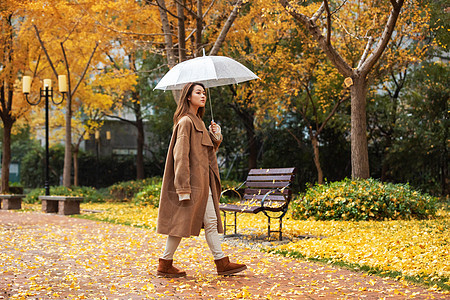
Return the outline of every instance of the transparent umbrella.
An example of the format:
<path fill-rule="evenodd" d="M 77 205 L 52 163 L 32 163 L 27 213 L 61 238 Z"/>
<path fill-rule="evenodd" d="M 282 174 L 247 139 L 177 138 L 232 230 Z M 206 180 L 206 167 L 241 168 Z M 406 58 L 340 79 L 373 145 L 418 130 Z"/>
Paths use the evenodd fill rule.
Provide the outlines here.
<path fill-rule="evenodd" d="M 240 63 L 228 57 L 220 56 L 206 56 L 203 52 L 203 56 L 191 59 L 180 63 L 176 65 L 164 75 L 155 88 L 155 89 L 166 90 L 181 90 L 186 83 L 193 82 L 200 82 L 207 88 L 232 84 L 236 84 L 247 81 L 260 78 L 246 67 Z"/>

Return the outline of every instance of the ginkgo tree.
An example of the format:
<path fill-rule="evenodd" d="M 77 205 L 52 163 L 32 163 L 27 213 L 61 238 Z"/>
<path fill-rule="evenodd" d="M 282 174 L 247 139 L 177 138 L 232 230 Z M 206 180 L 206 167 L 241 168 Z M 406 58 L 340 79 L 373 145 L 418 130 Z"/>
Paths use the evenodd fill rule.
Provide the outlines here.
<path fill-rule="evenodd" d="M 28 62 L 28 52 L 31 48 L 21 32 L 22 26 L 21 21 L 24 17 L 24 12 L 26 8 L 26 4 L 22 1 L 10 0 L 0 1 L 0 115 L 3 126 L 2 158 L 1 189 L 2 193 L 9 193 L 9 167 L 11 160 L 11 135 L 15 124 L 26 116 L 30 112 L 30 108 L 21 94 L 20 81 Z"/>
<path fill-rule="evenodd" d="M 90 14 L 96 14 L 94 1 L 78 1 L 71 3 L 64 1 L 50 1 L 43 0 L 34 2 L 27 7 L 27 18 L 24 23 L 24 27 L 28 32 L 30 42 L 38 43 L 42 54 L 45 58 L 41 64 L 41 69 L 45 69 L 45 76 L 56 79 L 59 73 L 67 75 L 68 81 L 68 91 L 65 107 L 65 149 L 63 179 L 63 186 L 71 186 L 72 150 L 72 123 L 73 113 L 82 105 L 82 100 L 76 94 L 87 76 L 96 69 L 92 66 L 107 62 L 105 57 L 101 55 L 106 49 L 111 47 L 107 30 L 97 24 Z M 46 13 L 42 14 L 43 7 Z"/>
<path fill-rule="evenodd" d="M 285 9 L 314 40 L 317 47 L 323 51 L 334 66 L 345 79 L 347 84 L 350 88 L 351 100 L 351 150 L 352 178 L 366 178 L 370 176 L 369 170 L 368 149 L 366 126 L 366 101 L 369 88 L 374 79 L 374 69 L 381 70 L 387 70 L 395 66 L 399 58 L 407 58 L 415 54 L 405 50 L 404 46 L 408 38 L 413 38 L 422 26 L 426 26 L 427 14 L 427 9 L 419 6 L 416 2 L 400 0 L 365 2 L 361 1 L 299 1 L 278 0 Z M 401 47 L 388 48 L 390 40 Z M 420 54 L 423 49 L 419 47 L 416 51 Z"/>
<path fill-rule="evenodd" d="M 319 184 L 323 182 L 323 174 L 319 157 L 319 137 L 328 122 L 333 116 L 340 104 L 348 98 L 343 87 L 341 76 L 326 63 L 324 53 L 314 48 L 311 38 L 295 28 L 294 20 L 285 14 L 281 14 L 279 5 L 264 1 L 253 1 L 251 6 L 235 21 L 235 28 L 239 29 L 230 33 L 223 49 L 223 54 L 234 57 L 255 71 L 261 79 L 236 86 L 233 99 L 228 103 L 237 113 L 240 117 L 247 132 L 249 155 L 249 168 L 255 168 L 257 163 L 257 156 L 260 151 L 257 138 L 257 130 L 261 131 L 265 123 L 275 121 L 276 125 L 287 129 L 296 141 L 300 141 L 303 137 L 298 137 L 284 125 L 291 112 L 297 112 L 307 124 L 306 129 L 313 149 L 314 161 L 317 171 Z"/>

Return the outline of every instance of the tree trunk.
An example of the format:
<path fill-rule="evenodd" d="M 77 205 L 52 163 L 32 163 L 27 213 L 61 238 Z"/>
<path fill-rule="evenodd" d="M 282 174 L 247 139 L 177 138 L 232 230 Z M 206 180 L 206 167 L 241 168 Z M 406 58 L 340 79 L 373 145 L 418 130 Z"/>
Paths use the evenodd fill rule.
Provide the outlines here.
<path fill-rule="evenodd" d="M 1 186 L 1 193 L 9 193 L 9 179 L 10 173 L 11 151 L 11 134 L 12 126 L 14 122 L 9 116 L 5 116 L 7 117 L 3 119 L 3 144 L 2 149 L 3 153 L 2 157 Z"/>
<path fill-rule="evenodd" d="M 165 48 L 167 55 L 167 59 L 169 67 L 170 68 L 172 68 L 176 63 L 175 52 L 174 52 L 171 28 L 171 26 L 168 19 L 167 10 L 164 0 L 157 0 L 159 8 L 161 22 L 164 35 L 165 43 Z"/>
<path fill-rule="evenodd" d="M 258 145 L 255 133 L 253 123 L 252 125 L 253 128 L 247 128 L 247 136 L 249 148 L 249 152 L 248 165 L 249 169 L 252 169 L 257 168 L 258 147 Z"/>
<path fill-rule="evenodd" d="M 79 166 L 78 157 L 79 149 L 77 146 L 73 151 L 73 155 L 74 173 L 74 186 L 79 186 Z"/>
<path fill-rule="evenodd" d="M 72 147 L 72 143 L 71 120 L 72 116 L 71 101 L 70 91 L 67 96 L 66 108 L 65 137 L 65 153 L 64 157 L 63 180 L 63 186 L 67 187 L 71 187 L 71 179 Z"/>
<path fill-rule="evenodd" d="M 356 179 L 359 178 L 364 179 L 369 178 L 370 174 L 369 171 L 368 148 L 366 126 L 366 98 L 367 80 L 361 77 L 353 78 L 354 83 L 351 87 L 351 152 L 352 174 L 352 178 Z"/>
<path fill-rule="evenodd" d="M 178 44 L 179 62 L 185 61 L 186 59 L 186 41 L 185 24 L 184 5 L 185 0 L 178 0 L 177 5 L 178 29 Z"/>
<path fill-rule="evenodd" d="M 197 0 L 197 15 L 196 26 L 195 45 L 195 52 L 197 57 L 201 56 L 202 54 L 201 48 L 202 46 L 202 37 L 203 25 L 202 6 L 202 2 L 201 0 Z"/>
<path fill-rule="evenodd" d="M 238 107 L 234 105 L 230 105 L 236 112 L 242 121 L 246 130 L 247 141 L 248 145 L 248 151 L 249 155 L 248 160 L 248 168 L 251 169 L 257 168 L 257 160 L 259 147 L 258 146 L 258 142 L 255 134 L 254 119 L 254 112 L 243 109 Z"/>
<path fill-rule="evenodd" d="M 319 183 L 317 184 L 323 184 L 323 171 L 322 171 L 319 158 L 320 158 L 319 153 L 319 144 L 317 136 L 313 135 L 311 135 L 311 142 L 313 147 L 314 155 L 314 161 L 318 176 L 317 182 Z"/>
<path fill-rule="evenodd" d="M 136 120 L 136 126 L 138 131 L 137 144 L 136 170 L 137 171 L 136 180 L 140 180 L 145 178 L 144 163 L 144 157 L 143 153 L 144 147 L 144 138 L 145 140 L 144 131 L 144 127 L 142 118 L 140 118 Z"/>

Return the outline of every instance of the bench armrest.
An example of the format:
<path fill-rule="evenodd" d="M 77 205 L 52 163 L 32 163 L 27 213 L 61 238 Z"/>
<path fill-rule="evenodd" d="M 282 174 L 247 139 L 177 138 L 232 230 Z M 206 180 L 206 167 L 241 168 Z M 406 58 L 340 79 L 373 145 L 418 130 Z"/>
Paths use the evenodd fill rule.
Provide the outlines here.
<path fill-rule="evenodd" d="M 265 209 L 264 208 L 264 203 L 266 200 L 267 196 L 268 196 L 273 193 L 277 191 L 282 192 L 291 184 L 289 182 L 287 185 L 281 188 L 278 188 L 271 190 L 265 194 L 261 201 L 261 208 Z M 285 198 L 285 199 L 287 198 L 283 195 Z"/>
<path fill-rule="evenodd" d="M 231 191 L 235 193 L 239 196 L 239 200 L 241 201 L 242 199 L 242 195 L 238 192 L 241 187 L 245 185 L 246 181 L 244 182 L 238 186 L 236 187 L 229 188 L 221 192 L 219 200 L 219 204 L 220 202 L 220 200 L 225 193 Z"/>

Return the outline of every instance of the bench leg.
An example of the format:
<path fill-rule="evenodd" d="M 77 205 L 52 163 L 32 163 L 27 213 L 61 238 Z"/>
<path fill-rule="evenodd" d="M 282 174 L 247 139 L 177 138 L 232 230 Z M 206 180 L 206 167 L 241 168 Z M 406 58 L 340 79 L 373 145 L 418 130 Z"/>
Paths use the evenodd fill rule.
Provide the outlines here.
<path fill-rule="evenodd" d="M 271 233 L 274 232 L 278 232 L 279 234 L 279 239 L 281 242 L 282 238 L 282 218 L 283 217 L 279 218 L 279 230 L 271 230 L 270 224 L 271 226 L 271 220 L 272 218 L 267 215 L 268 219 L 268 239 L 270 240 Z"/>
<path fill-rule="evenodd" d="M 17 209 L 21 209 L 21 205 L 22 199 L 20 198 L 13 198 L 11 199 L 4 199 L 2 200 L 3 204 L 3 209 L 6 210 Z M 1 205 L 0 207 L 1 209 Z"/>
<path fill-rule="evenodd" d="M 58 212 L 58 201 L 42 200 L 42 211 L 46 213 L 54 213 Z"/>
<path fill-rule="evenodd" d="M 223 225 L 224 229 L 224 235 L 226 235 L 226 230 L 227 226 L 226 217 L 227 214 L 226 211 L 223 211 L 224 217 L 224 227 Z"/>
<path fill-rule="evenodd" d="M 228 225 L 227 222 L 227 212 L 225 211 L 223 211 L 224 215 L 224 235 L 226 235 L 226 228 L 230 226 L 234 226 L 234 233 L 237 234 L 237 212 L 234 212 L 234 224 L 232 224 Z"/>
<path fill-rule="evenodd" d="M 69 201 L 65 200 L 67 201 L 58 201 L 58 214 L 65 215 L 80 214 L 80 202 L 78 201 Z"/>
<path fill-rule="evenodd" d="M 237 233 L 237 212 L 234 212 L 234 230 L 236 235 Z"/>

